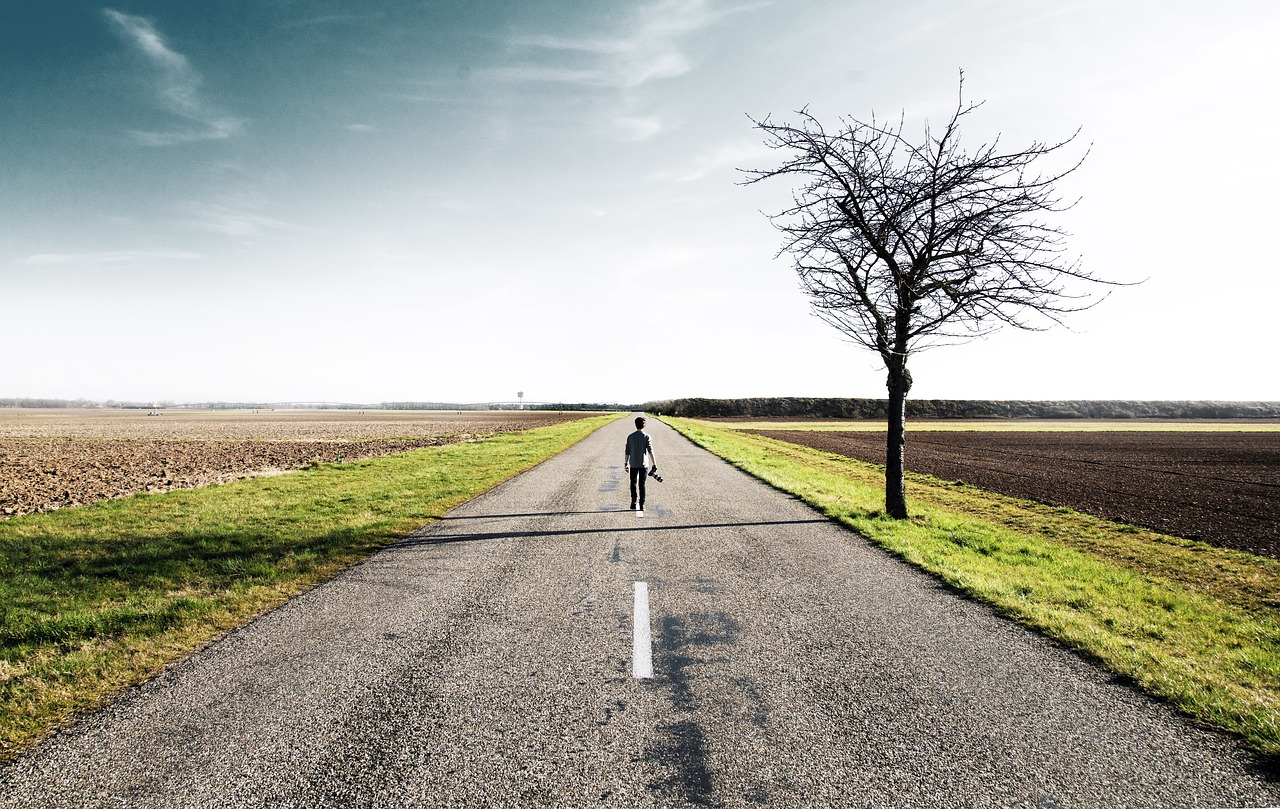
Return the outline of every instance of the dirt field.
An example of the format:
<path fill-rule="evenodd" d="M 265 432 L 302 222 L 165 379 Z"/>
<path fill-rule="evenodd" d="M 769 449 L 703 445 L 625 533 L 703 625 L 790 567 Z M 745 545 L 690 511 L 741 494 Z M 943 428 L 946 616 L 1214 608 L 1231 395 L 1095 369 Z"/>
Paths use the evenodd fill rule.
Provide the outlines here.
<path fill-rule="evenodd" d="M 301 468 L 314 461 L 349 461 L 558 423 L 590 415 L 582 413 L 517 412 L 323 411 L 198 412 L 168 411 L 159 416 L 149 416 L 143 411 L 89 410 L 33 410 L 0 408 L 0 516 L 10 516 L 76 506 L 131 494 L 188 488 Z"/>
<path fill-rule="evenodd" d="M 908 469 L 1010 495 L 1077 510 L 1177 535 L 1280 559 L 1280 432 L 1231 433 L 1227 432 L 916 432 L 907 435 L 906 460 Z M 879 464 L 884 462 L 884 433 L 750 430 L 757 433 Z"/>
<path fill-rule="evenodd" d="M 514 431 L 563 422 L 593 414 L 532 411 L 366 411 L 332 410 L 195 411 L 168 410 L 159 416 L 146 416 L 146 411 L 0 408 L 0 438 L 87 438 L 112 439 L 347 441 L 393 438 L 413 438 L 463 433 L 489 434 L 505 431 Z"/>

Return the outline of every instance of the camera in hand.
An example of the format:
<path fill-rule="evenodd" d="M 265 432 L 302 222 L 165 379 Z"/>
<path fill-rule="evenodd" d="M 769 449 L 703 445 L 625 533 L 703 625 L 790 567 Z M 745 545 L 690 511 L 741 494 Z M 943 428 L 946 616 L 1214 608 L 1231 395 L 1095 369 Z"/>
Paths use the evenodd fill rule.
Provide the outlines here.
<path fill-rule="evenodd" d="M 657 469 L 656 465 L 650 469 L 647 476 L 654 478 L 659 483 L 663 482 L 663 478 L 657 474 Z"/>

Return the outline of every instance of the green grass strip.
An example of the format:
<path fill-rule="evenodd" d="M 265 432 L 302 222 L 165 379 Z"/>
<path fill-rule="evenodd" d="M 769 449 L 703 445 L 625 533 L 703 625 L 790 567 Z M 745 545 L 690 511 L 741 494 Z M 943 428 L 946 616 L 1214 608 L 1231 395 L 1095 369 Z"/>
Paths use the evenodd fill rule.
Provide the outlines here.
<path fill-rule="evenodd" d="M 1280 754 L 1280 562 L 1096 518 L 1072 510 L 1041 505 L 919 475 L 908 475 L 907 490 L 912 519 L 900 522 L 883 516 L 883 467 L 703 422 L 672 418 L 663 420 L 697 443 L 771 485 L 796 496 L 893 553 L 1010 618 L 1049 637 L 1171 704 L 1204 724 L 1238 735 L 1258 752 Z"/>
<path fill-rule="evenodd" d="M 246 479 L 218 486 L 131 497 L 84 507 L 0 521 L 0 760 L 9 760 L 51 728 L 97 706 L 119 690 L 142 681 L 218 637 L 321 582 L 462 503 L 575 444 L 618 415 L 582 419 L 558 425 L 343 464 L 324 464 L 280 476 Z"/>

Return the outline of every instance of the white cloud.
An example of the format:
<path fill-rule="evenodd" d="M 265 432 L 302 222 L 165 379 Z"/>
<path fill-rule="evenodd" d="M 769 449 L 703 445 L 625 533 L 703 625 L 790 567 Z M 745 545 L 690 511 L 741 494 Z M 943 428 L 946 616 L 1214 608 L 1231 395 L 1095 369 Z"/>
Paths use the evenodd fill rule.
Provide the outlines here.
<path fill-rule="evenodd" d="M 205 258 L 201 254 L 185 251 L 143 250 L 128 250 L 79 253 L 47 253 L 35 254 L 15 262 L 21 265 L 32 266 L 75 265 L 88 265 L 99 266 L 199 260 Z"/>
<path fill-rule="evenodd" d="M 671 38 L 688 34 L 713 25 L 725 17 L 743 8 L 707 0 L 658 0 L 639 9 L 636 15 L 635 25 L 639 36 L 646 39 Z"/>
<path fill-rule="evenodd" d="M 656 179 L 672 182 L 690 182 L 703 179 L 708 176 L 726 169 L 748 168 L 757 168 L 767 164 L 773 152 L 759 139 L 744 138 L 724 143 L 713 149 L 698 156 L 691 165 L 681 169 L 673 169 L 660 172 L 655 175 Z"/>
<path fill-rule="evenodd" d="M 491 77 L 515 81 L 554 81 L 606 87 L 635 88 L 653 81 L 678 77 L 691 71 L 694 65 L 681 49 L 677 39 L 711 25 L 741 8 L 719 9 L 704 0 L 663 0 L 637 10 L 627 24 L 628 35 L 620 37 L 588 37 L 576 38 L 551 35 L 528 35 L 511 38 L 507 43 L 518 51 L 530 51 L 530 62 L 486 72 Z M 547 64 L 547 57 L 558 53 L 593 56 L 597 62 L 588 68 L 571 68 Z"/>
<path fill-rule="evenodd" d="M 692 70 L 692 65 L 682 52 L 674 50 L 664 50 L 660 52 L 639 54 L 637 57 L 626 60 L 618 74 L 622 85 L 626 87 L 636 87 L 654 80 L 673 78 L 686 74 Z"/>
<path fill-rule="evenodd" d="M 567 83 L 595 86 L 606 86 L 612 83 L 610 78 L 603 70 L 566 68 L 553 66 L 525 64 L 482 71 L 477 71 L 481 76 L 505 81 L 528 82 Z"/>
<path fill-rule="evenodd" d="M 138 143 L 149 146 L 164 146 L 196 141 L 225 139 L 242 130 L 242 121 L 210 105 L 200 97 L 198 90 L 202 80 L 198 72 L 193 69 L 185 56 L 171 49 L 149 19 L 104 8 L 103 14 L 117 34 L 140 51 L 158 70 L 157 92 L 159 105 L 168 111 L 188 121 L 193 125 L 164 131 L 131 130 L 130 135 Z"/>
<path fill-rule="evenodd" d="M 368 124 L 360 123 L 354 123 L 346 126 L 345 128 L 349 131 L 363 133 L 373 133 L 379 131 L 377 127 Z"/>
<path fill-rule="evenodd" d="M 298 20 L 284 24 L 283 28 L 296 28 L 347 24 L 365 21 L 379 20 L 386 16 L 381 11 L 361 14 L 334 14 L 324 15 Z"/>
<path fill-rule="evenodd" d="M 614 128 L 619 131 L 625 140 L 640 141 L 648 139 L 662 132 L 665 128 L 662 119 L 656 116 L 635 117 L 620 116 L 613 119 Z"/>
<path fill-rule="evenodd" d="M 474 200 L 458 197 L 448 197 L 436 195 L 429 195 L 430 199 L 429 203 L 430 207 L 455 213 L 472 214 L 483 210 L 483 206 Z"/>
<path fill-rule="evenodd" d="M 621 39 L 575 39 L 546 35 L 516 37 L 510 40 L 511 44 L 523 47 L 533 47 L 551 50 L 562 50 L 601 54 L 613 54 L 626 52 L 631 49 L 632 45 L 629 41 Z"/>
<path fill-rule="evenodd" d="M 308 231 L 306 227 L 266 215 L 263 211 L 267 206 L 266 198 L 247 196 L 215 202 L 193 202 L 189 207 L 194 216 L 184 223 L 200 229 L 221 233 L 234 238 L 250 240 L 268 236 Z"/>

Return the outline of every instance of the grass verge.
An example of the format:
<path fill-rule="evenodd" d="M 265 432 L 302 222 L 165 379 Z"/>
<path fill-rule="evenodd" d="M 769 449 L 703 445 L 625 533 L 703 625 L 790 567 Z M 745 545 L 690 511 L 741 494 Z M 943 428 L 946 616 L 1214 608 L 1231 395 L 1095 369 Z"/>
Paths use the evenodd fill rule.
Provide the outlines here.
<path fill-rule="evenodd" d="M 618 415 L 611 415 L 344 464 L 325 464 L 277 477 L 246 479 L 219 486 L 132 497 L 79 508 L 0 520 L 0 761 L 7 761 L 54 726 L 95 707 L 119 690 L 154 676 L 166 666 L 440 516 L 448 510 L 569 447 Z"/>
<path fill-rule="evenodd" d="M 699 421 L 672 418 L 663 420 L 697 443 L 771 485 L 792 494 L 963 593 L 993 606 L 998 612 L 1044 634 L 1173 705 L 1200 722 L 1238 736 L 1259 753 L 1280 756 L 1280 562 L 1096 518 L 1066 509 L 1046 506 L 909 473 L 906 487 L 913 518 L 901 522 L 883 516 L 883 468 L 840 456 Z"/>

